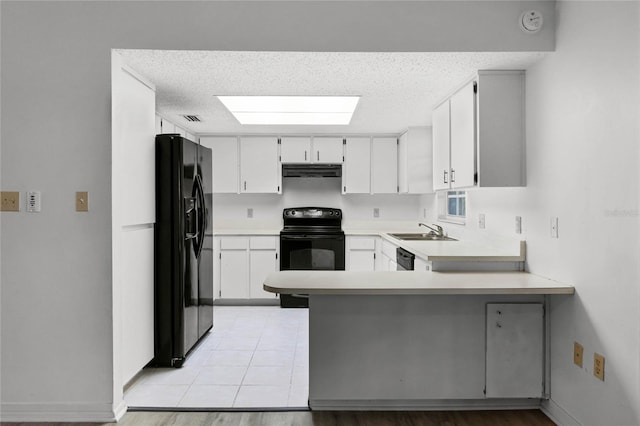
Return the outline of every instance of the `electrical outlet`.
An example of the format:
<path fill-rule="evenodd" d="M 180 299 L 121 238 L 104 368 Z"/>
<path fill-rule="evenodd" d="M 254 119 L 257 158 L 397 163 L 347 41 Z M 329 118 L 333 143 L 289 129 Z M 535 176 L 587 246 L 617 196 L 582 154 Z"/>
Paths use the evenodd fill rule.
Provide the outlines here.
<path fill-rule="evenodd" d="M 584 366 L 583 365 L 583 346 L 577 342 L 574 342 L 574 346 L 573 359 L 574 364 L 580 367 Z"/>
<path fill-rule="evenodd" d="M 480 229 L 485 229 L 485 214 L 479 214 L 479 219 L 478 224 Z"/>
<path fill-rule="evenodd" d="M 604 381 L 605 361 L 605 360 L 604 356 L 597 353 L 594 353 L 594 360 L 593 373 L 595 377 L 596 377 L 602 381 Z"/>
<path fill-rule="evenodd" d="M 374 208 L 373 211 L 373 217 L 375 218 L 379 218 L 380 214 L 379 208 Z"/>
<path fill-rule="evenodd" d="M 20 203 L 19 205 L 20 194 L 19 192 L 11 191 L 1 191 L 1 207 L 0 211 L 13 212 L 20 212 Z"/>
<path fill-rule="evenodd" d="M 515 233 L 517 234 L 521 234 L 522 232 L 522 220 L 521 216 L 516 216 L 515 219 Z"/>
<path fill-rule="evenodd" d="M 76 211 L 79 212 L 87 212 L 89 211 L 88 196 L 88 192 L 84 191 L 80 191 L 82 192 L 76 192 L 76 198 L 75 202 L 76 206 Z"/>
<path fill-rule="evenodd" d="M 253 208 L 247 208 L 247 218 L 253 218 Z"/>
<path fill-rule="evenodd" d="M 550 227 L 551 237 L 554 238 L 558 238 L 558 217 L 551 217 L 550 222 Z"/>

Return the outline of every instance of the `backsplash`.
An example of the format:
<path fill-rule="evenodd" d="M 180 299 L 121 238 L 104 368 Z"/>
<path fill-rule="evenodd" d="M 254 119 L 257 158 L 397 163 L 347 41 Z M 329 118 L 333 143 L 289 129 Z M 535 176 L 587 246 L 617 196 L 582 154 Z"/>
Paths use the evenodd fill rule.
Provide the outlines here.
<path fill-rule="evenodd" d="M 214 228 L 271 228 L 280 229 L 282 225 L 282 212 L 284 208 L 295 207 L 331 207 L 343 209 L 343 226 L 350 226 L 362 222 L 380 223 L 406 221 L 415 221 L 419 219 L 420 195 L 378 194 L 374 195 L 364 194 L 341 195 L 341 178 L 283 178 L 283 194 L 215 194 L 213 199 L 214 209 Z M 252 218 L 247 217 L 247 209 L 252 209 Z M 375 208 L 379 209 L 379 217 L 374 217 Z"/>

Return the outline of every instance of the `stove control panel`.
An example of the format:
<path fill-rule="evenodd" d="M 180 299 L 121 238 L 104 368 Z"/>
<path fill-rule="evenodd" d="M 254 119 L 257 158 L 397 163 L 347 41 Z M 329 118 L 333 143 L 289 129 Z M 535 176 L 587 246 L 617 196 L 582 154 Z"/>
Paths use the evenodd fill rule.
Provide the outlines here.
<path fill-rule="evenodd" d="M 292 208 L 284 209 L 283 213 L 283 217 L 286 219 L 300 218 L 301 219 L 312 219 L 316 218 L 320 219 L 325 218 L 341 219 L 342 215 L 342 211 L 340 209 L 328 208 L 304 207 L 302 208 Z"/>

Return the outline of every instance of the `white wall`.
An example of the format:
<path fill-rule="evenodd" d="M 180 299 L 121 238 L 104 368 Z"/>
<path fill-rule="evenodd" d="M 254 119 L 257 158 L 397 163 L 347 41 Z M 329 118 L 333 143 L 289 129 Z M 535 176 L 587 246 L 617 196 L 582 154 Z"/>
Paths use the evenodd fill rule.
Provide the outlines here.
<path fill-rule="evenodd" d="M 527 244 L 527 267 L 531 272 L 574 285 L 577 289 L 574 296 L 551 297 L 551 399 L 547 409 L 567 425 L 574 421 L 584 425 L 640 425 L 640 349 L 639 249 L 640 91 L 640 4 L 636 2 L 562 2 L 557 3 L 557 51 L 527 71 L 527 188 L 477 189 L 468 192 L 468 222 L 465 232 L 455 225 L 443 224 L 449 230 L 479 234 L 498 234 L 515 237 L 515 215 L 521 216 Z M 594 351 L 605 356 L 605 381 L 601 382 L 592 375 Z M 574 340 L 584 345 L 584 363 L 582 369 L 574 365 L 572 356 Z M 559 216 L 559 239 L 550 238 L 550 216 Z M 435 211 L 433 196 L 423 196 L 420 204 Z M 486 214 L 486 230 L 477 229 L 479 213 Z"/>
<path fill-rule="evenodd" d="M 42 190 L 42 213 L 3 213 L 0 218 L 1 240 L 1 407 L 2 420 L 77 420 L 100 421 L 113 419 L 121 402 L 122 389 L 114 378 L 114 316 L 122 315 L 118 301 L 111 298 L 120 290 L 112 275 L 112 218 L 110 74 L 111 48 L 238 50 L 343 51 L 522 51 L 552 50 L 554 45 L 553 3 L 549 2 L 330 2 L 78 2 L 41 2 L 0 1 L 2 41 L 1 160 L 2 190 Z M 532 6 L 543 11 L 549 25 L 537 36 L 529 37 L 513 25 L 521 13 Z M 74 191 L 90 191 L 90 213 L 74 213 Z"/>
<path fill-rule="evenodd" d="M 283 178 L 283 194 L 220 194 L 214 195 L 215 212 L 214 217 L 214 228 L 272 228 L 278 231 L 282 226 L 282 212 L 284 208 L 309 206 L 341 208 L 343 212 L 343 227 L 392 226 L 394 222 L 415 221 L 420 197 L 416 195 L 379 194 L 373 195 L 357 194 L 341 195 L 341 178 Z M 247 208 L 253 208 L 253 218 L 247 218 Z M 379 208 L 379 217 L 374 219 L 373 208 Z"/>

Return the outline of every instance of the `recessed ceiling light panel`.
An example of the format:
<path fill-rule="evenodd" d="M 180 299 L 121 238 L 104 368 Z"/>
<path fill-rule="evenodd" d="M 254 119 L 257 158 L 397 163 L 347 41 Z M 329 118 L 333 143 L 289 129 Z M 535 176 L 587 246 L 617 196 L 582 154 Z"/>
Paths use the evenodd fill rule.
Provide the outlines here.
<path fill-rule="evenodd" d="M 241 124 L 280 125 L 348 125 L 359 100 L 359 96 L 218 96 L 218 98 L 236 118 Z"/>

